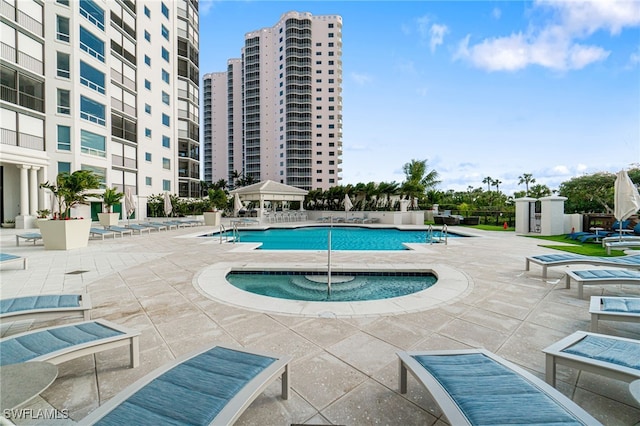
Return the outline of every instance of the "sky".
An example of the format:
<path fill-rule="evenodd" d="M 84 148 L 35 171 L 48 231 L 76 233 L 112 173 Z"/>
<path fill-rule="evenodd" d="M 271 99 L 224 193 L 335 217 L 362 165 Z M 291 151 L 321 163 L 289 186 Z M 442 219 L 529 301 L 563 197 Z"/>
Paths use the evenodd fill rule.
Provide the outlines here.
<path fill-rule="evenodd" d="M 343 20 L 343 163 L 342 184 L 404 181 L 403 165 L 413 160 L 426 160 L 428 169 L 439 173 L 439 190 L 465 191 L 469 188 L 486 188 L 485 177 L 500 181 L 499 190 L 509 195 L 526 188 L 517 182 L 522 174 L 531 174 L 536 182 L 553 190 L 570 178 L 597 172 L 613 172 L 640 166 L 640 1 L 599 0 L 590 2 L 572 0 L 514 1 L 290 1 L 200 0 L 200 74 L 225 71 L 228 59 L 240 57 L 245 33 L 274 26 L 287 11 L 309 12 L 315 15 L 339 14 Z"/>

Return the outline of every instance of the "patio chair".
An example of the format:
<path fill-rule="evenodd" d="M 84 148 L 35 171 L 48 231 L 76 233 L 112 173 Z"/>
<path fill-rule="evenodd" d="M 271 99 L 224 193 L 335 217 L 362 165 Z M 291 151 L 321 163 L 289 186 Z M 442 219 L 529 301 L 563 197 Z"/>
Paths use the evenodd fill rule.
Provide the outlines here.
<path fill-rule="evenodd" d="M 27 258 L 21 256 L 4 253 L 0 253 L 0 263 L 3 264 L 18 263 L 22 263 L 22 269 L 26 270 L 28 266 Z"/>
<path fill-rule="evenodd" d="M 281 393 L 283 399 L 288 399 L 289 388 L 288 373 L 289 357 L 281 357 L 263 354 L 241 349 L 233 349 L 220 346 L 215 346 L 182 357 L 150 373 L 128 387 L 80 421 L 78 425 L 118 425 L 139 423 L 141 419 L 154 424 L 228 425 L 234 423 L 243 412 L 272 382 L 281 377 Z"/>
<path fill-rule="evenodd" d="M 591 332 L 598 332 L 598 324 L 599 320 L 604 320 L 628 322 L 640 322 L 640 297 L 612 297 L 592 296 L 590 300 L 590 305 L 589 312 L 591 315 Z"/>
<path fill-rule="evenodd" d="M 0 299 L 0 319 L 4 321 L 8 320 L 13 321 L 26 319 L 41 320 L 47 320 L 64 317 L 77 316 L 87 321 L 90 320 L 91 302 L 88 294 L 53 294 L 49 295 L 43 295 L 25 296 L 13 298 Z"/>
<path fill-rule="evenodd" d="M 20 240 L 23 240 L 27 242 L 33 242 L 34 246 L 39 240 L 42 240 L 42 235 L 39 233 L 37 233 L 33 232 L 35 233 L 16 234 L 16 246 L 20 246 Z"/>
<path fill-rule="evenodd" d="M 607 254 L 611 254 L 611 249 L 619 249 L 636 248 L 640 248 L 640 240 L 622 240 L 618 241 L 608 241 L 604 243 L 604 245 L 607 251 Z"/>
<path fill-rule="evenodd" d="M 500 424 L 547 424 L 551 425 L 566 424 L 599 425 L 600 423 L 567 397 L 535 376 L 512 363 L 484 349 L 417 352 L 397 352 L 400 359 L 400 393 L 407 393 L 407 371 L 411 373 L 428 391 L 441 409 L 451 425 Z"/>
<path fill-rule="evenodd" d="M 546 382 L 555 387 L 556 383 L 556 372 L 558 364 L 604 376 L 617 380 L 631 382 L 640 378 L 640 341 L 631 339 L 581 331 L 577 331 L 572 334 L 542 350 L 546 355 L 546 365 L 545 372 Z"/>
<path fill-rule="evenodd" d="M 112 231 L 98 228 L 90 228 L 90 232 L 91 236 L 100 237 L 103 241 L 105 237 L 106 236 L 111 236 L 115 239 L 116 234 Z"/>
<path fill-rule="evenodd" d="M 575 280 L 578 285 L 578 296 L 581 300 L 583 296 L 583 285 L 617 285 L 640 284 L 640 271 L 627 269 L 594 269 L 592 270 L 572 270 L 566 271 L 565 280 L 565 288 L 569 289 L 571 280 Z"/>
<path fill-rule="evenodd" d="M 5 365 L 33 361 L 45 361 L 55 364 L 59 364 L 86 355 L 123 346 L 129 346 L 130 364 L 132 368 L 139 364 L 139 344 L 138 340 L 140 332 L 125 328 L 105 320 L 96 320 L 35 330 L 13 335 L 0 339 L 0 365 Z"/>
<path fill-rule="evenodd" d="M 161 230 L 167 230 L 172 228 L 178 228 L 174 225 L 175 226 L 166 225 L 162 223 L 158 222 L 147 222 L 145 223 L 140 223 L 141 226 L 149 227 L 148 228 L 157 230 L 158 232 Z"/>
<path fill-rule="evenodd" d="M 133 235 L 133 229 L 125 228 L 127 227 L 114 226 L 110 226 L 109 225 L 108 230 L 115 232 L 116 234 L 120 233 L 121 238 L 126 234 Z"/>
<path fill-rule="evenodd" d="M 130 224 L 125 226 L 133 231 L 138 231 L 139 235 L 140 234 L 141 236 L 142 232 L 146 232 L 149 234 L 153 228 L 136 224 Z"/>
<path fill-rule="evenodd" d="M 640 269 L 640 255 L 634 255 L 615 257 L 606 257 L 590 256 L 568 253 L 556 253 L 558 254 L 540 255 L 526 257 L 525 271 L 529 271 L 531 262 L 542 266 L 542 277 L 547 279 L 547 267 L 570 265 L 573 264 L 585 264 L 601 266 L 608 266 Z"/>

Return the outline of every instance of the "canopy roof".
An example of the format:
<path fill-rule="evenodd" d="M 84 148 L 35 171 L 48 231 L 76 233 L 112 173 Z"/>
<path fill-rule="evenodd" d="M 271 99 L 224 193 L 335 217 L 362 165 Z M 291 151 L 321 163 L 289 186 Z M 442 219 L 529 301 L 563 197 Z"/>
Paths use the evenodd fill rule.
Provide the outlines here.
<path fill-rule="evenodd" d="M 266 180 L 254 184 L 239 188 L 230 191 L 230 195 L 238 194 L 242 200 L 251 201 L 269 200 L 270 201 L 303 201 L 308 192 L 308 191 L 292 186 L 280 183 L 270 180 Z"/>

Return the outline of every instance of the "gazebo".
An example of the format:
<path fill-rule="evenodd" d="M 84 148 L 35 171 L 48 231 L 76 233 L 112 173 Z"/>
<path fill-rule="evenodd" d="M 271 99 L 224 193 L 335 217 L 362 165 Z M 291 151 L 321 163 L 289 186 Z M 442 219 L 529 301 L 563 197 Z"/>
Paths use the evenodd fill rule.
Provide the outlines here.
<path fill-rule="evenodd" d="M 292 186 L 280 183 L 270 180 L 267 180 L 233 190 L 229 192 L 233 196 L 238 195 L 241 201 L 259 201 L 258 217 L 263 218 L 264 201 L 277 202 L 282 202 L 299 201 L 301 211 L 303 208 L 303 202 L 309 191 Z"/>

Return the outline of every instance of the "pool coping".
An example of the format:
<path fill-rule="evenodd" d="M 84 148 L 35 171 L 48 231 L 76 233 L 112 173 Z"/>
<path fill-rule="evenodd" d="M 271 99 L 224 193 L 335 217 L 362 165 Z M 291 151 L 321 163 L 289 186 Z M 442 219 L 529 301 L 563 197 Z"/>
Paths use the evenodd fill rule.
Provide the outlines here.
<path fill-rule="evenodd" d="M 249 265 L 244 262 L 221 262 L 206 267 L 195 274 L 192 282 L 194 286 L 203 296 L 224 304 L 258 312 L 292 316 L 339 318 L 345 318 L 403 314 L 428 310 L 456 302 L 471 292 L 474 286 L 472 279 L 464 273 L 447 265 L 441 264 L 432 264 L 427 267 L 423 264 L 407 264 L 392 266 L 385 264 L 339 263 L 332 266 L 332 273 L 347 273 L 353 271 L 384 272 L 430 272 L 437 276 L 438 282 L 426 290 L 408 295 L 394 298 L 369 301 L 341 302 L 320 302 L 288 300 L 259 295 L 239 289 L 228 282 L 225 276 L 232 271 L 325 271 L 327 266 L 320 266 L 316 263 L 253 263 Z"/>

